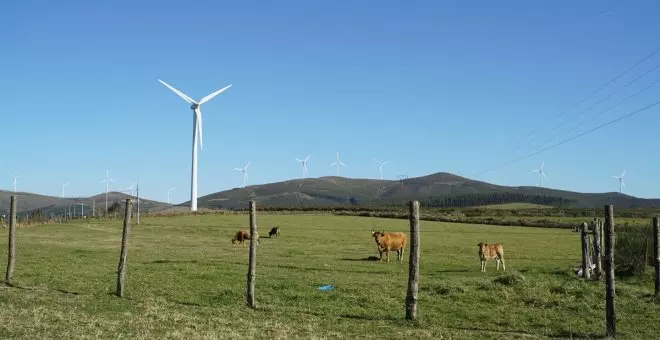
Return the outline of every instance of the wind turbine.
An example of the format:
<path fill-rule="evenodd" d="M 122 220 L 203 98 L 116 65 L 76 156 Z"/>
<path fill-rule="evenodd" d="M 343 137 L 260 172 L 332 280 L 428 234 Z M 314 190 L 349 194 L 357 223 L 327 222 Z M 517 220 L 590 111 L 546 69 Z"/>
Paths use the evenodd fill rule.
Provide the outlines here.
<path fill-rule="evenodd" d="M 378 165 L 380 173 L 380 178 L 382 181 L 383 177 L 382 173 L 383 167 L 383 165 L 387 164 L 391 162 L 391 160 L 390 160 L 383 162 L 379 162 L 378 160 L 374 159 L 374 161 L 378 163 Z"/>
<path fill-rule="evenodd" d="M 539 179 L 540 187 L 543 187 L 542 182 L 542 181 L 544 177 L 547 181 L 547 177 L 543 169 L 544 165 L 544 161 L 543 160 L 539 169 L 532 170 L 532 172 L 536 172 L 539 173 Z"/>
<path fill-rule="evenodd" d="M 108 208 L 108 198 L 109 182 L 114 182 L 109 176 L 108 170 L 106 170 L 106 177 L 99 183 L 105 183 L 105 210 L 107 214 Z"/>
<path fill-rule="evenodd" d="M 17 188 L 17 179 L 21 177 L 22 177 L 22 175 L 14 176 L 10 174 L 8 175 L 11 177 L 13 177 L 13 191 L 16 192 Z"/>
<path fill-rule="evenodd" d="M 337 166 L 337 176 L 339 176 L 339 173 L 340 165 L 346 167 L 347 165 L 340 161 L 339 158 L 338 151 L 337 154 L 337 158 L 336 162 L 334 162 L 329 166 Z"/>
<path fill-rule="evenodd" d="M 197 211 L 197 144 L 199 139 L 200 149 L 201 151 L 203 149 L 202 126 L 202 118 L 200 106 L 226 90 L 233 85 L 231 84 L 204 97 L 198 102 L 192 99 L 183 93 L 174 88 L 158 78 L 160 83 L 161 83 L 167 87 L 180 97 L 190 104 L 194 114 L 193 117 L 193 134 L 192 157 L 191 182 L 191 211 Z"/>
<path fill-rule="evenodd" d="M 247 181 L 248 177 L 247 173 L 247 169 L 251 162 L 248 162 L 246 166 L 243 168 L 233 168 L 238 171 L 242 171 L 243 173 L 243 188 L 247 187 L 246 186 Z"/>
<path fill-rule="evenodd" d="M 304 178 L 307 173 L 307 163 L 309 159 L 311 156 L 311 154 L 310 154 L 303 160 L 298 159 L 300 158 L 296 158 L 296 162 L 297 161 L 301 163 L 302 171 L 302 177 L 300 178 Z"/>
<path fill-rule="evenodd" d="M 176 190 L 176 188 L 171 188 L 167 190 L 168 199 L 167 200 L 168 204 L 170 204 L 170 192 Z"/>
<path fill-rule="evenodd" d="M 626 170 L 624 170 L 620 176 L 611 176 L 614 178 L 618 179 L 620 187 L 620 193 L 622 193 L 622 188 L 625 187 L 625 183 L 623 181 L 623 177 L 625 176 Z"/>
<path fill-rule="evenodd" d="M 64 188 L 69 185 L 69 182 L 65 182 L 67 183 L 63 183 L 62 186 L 62 198 L 66 197 L 65 196 L 64 193 Z"/>

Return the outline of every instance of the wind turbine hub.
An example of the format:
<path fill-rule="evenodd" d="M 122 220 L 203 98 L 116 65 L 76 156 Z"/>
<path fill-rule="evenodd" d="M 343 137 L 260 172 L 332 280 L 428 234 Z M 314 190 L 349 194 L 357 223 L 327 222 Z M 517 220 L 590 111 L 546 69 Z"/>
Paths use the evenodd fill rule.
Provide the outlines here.
<path fill-rule="evenodd" d="M 192 111 L 193 110 L 196 110 L 199 106 L 199 104 L 195 103 L 194 102 L 191 106 Z"/>

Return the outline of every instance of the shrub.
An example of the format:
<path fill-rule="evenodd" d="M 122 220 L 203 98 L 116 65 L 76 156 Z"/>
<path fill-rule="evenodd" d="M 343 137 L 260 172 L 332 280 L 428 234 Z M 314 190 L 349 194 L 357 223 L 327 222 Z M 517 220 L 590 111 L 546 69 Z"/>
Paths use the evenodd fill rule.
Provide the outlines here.
<path fill-rule="evenodd" d="M 644 273 L 649 259 L 648 257 L 652 257 L 652 248 L 650 245 L 652 230 L 650 226 L 642 227 L 633 227 L 623 226 L 615 231 L 615 248 L 614 252 L 615 274 L 618 276 L 636 276 Z"/>

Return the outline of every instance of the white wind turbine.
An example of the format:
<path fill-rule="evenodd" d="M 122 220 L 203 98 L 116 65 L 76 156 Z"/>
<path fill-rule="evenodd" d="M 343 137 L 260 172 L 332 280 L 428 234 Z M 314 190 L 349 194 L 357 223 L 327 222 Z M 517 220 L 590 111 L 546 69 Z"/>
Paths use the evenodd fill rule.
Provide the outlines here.
<path fill-rule="evenodd" d="M 191 183 L 191 211 L 197 211 L 197 144 L 199 140 L 200 150 L 203 149 L 202 118 L 200 106 L 226 90 L 233 85 L 231 84 L 204 97 L 198 102 L 159 79 L 160 82 L 171 90 L 180 97 L 190 104 L 194 114 L 193 117 L 193 137 Z"/>
<path fill-rule="evenodd" d="M 337 153 L 337 158 L 336 162 L 334 162 L 329 166 L 337 166 L 337 176 L 339 176 L 340 165 L 346 167 L 347 165 L 340 161 L 339 158 L 338 151 Z"/>
<path fill-rule="evenodd" d="M 17 190 L 17 179 L 21 177 L 22 177 L 22 175 L 14 176 L 11 174 L 8 175 L 13 178 L 13 191 L 16 192 Z"/>
<path fill-rule="evenodd" d="M 106 177 L 99 183 L 105 183 L 105 210 L 107 214 L 108 208 L 108 196 L 109 184 L 110 182 L 114 182 L 109 176 L 108 170 L 106 170 Z"/>
<path fill-rule="evenodd" d="M 375 162 L 379 164 L 378 165 L 380 173 L 380 178 L 382 181 L 383 177 L 382 170 L 384 165 L 389 163 L 392 161 L 390 160 L 383 162 L 379 162 L 378 160 L 374 159 Z"/>
<path fill-rule="evenodd" d="M 532 170 L 532 172 L 536 172 L 539 173 L 539 179 L 540 187 L 543 187 L 542 182 L 544 177 L 547 181 L 547 177 L 545 174 L 544 169 L 543 171 L 544 166 L 544 162 L 543 160 L 539 169 Z"/>
<path fill-rule="evenodd" d="M 296 162 L 297 161 L 301 163 L 302 171 L 302 177 L 300 178 L 304 178 L 306 176 L 307 172 L 307 163 L 309 159 L 311 156 L 311 154 L 310 154 L 303 160 L 298 159 L 300 158 L 296 158 Z"/>
<path fill-rule="evenodd" d="M 614 178 L 618 179 L 620 188 L 620 193 L 622 193 L 622 188 L 625 187 L 625 183 L 623 181 L 623 177 L 625 176 L 626 170 L 624 170 L 620 176 L 611 176 Z"/>
<path fill-rule="evenodd" d="M 66 197 L 65 196 L 64 191 L 65 187 L 69 185 L 69 182 L 65 182 L 67 183 L 63 183 L 62 186 L 62 198 Z"/>
<path fill-rule="evenodd" d="M 167 190 L 167 203 L 170 204 L 170 193 L 175 190 L 177 189 L 175 188 L 171 188 Z"/>
<path fill-rule="evenodd" d="M 243 168 L 234 168 L 234 170 L 241 171 L 243 172 L 243 188 L 247 187 L 246 186 L 247 181 L 248 177 L 247 173 L 247 169 L 251 162 L 248 162 L 246 166 Z"/>

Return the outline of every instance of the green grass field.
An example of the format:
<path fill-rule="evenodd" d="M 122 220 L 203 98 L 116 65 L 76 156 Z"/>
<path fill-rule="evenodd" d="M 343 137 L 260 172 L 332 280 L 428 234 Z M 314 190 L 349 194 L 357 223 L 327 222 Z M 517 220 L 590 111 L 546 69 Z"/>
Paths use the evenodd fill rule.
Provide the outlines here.
<path fill-rule="evenodd" d="M 604 283 L 580 281 L 572 272 L 578 266 L 580 255 L 579 237 L 568 230 L 422 222 L 419 307 L 419 321 L 405 322 L 404 308 L 408 271 L 408 251 L 400 264 L 392 253 L 390 263 L 367 260 L 377 253 L 370 229 L 408 231 L 407 220 L 330 216 L 294 215 L 259 215 L 262 237 L 257 252 L 256 289 L 257 311 L 245 306 L 245 287 L 249 245 L 232 246 L 230 239 L 238 228 L 247 228 L 247 216 L 216 216 L 210 215 L 142 219 L 142 225 L 134 225 L 130 235 L 124 298 L 113 297 L 121 236 L 120 222 L 84 223 L 38 226 L 18 229 L 15 287 L 0 287 L 0 338 L 25 339 L 47 338 L 160 339 L 235 339 L 239 338 L 284 339 L 296 338 L 313 339 L 443 339 L 594 338 L 604 335 Z M 617 281 L 617 309 L 619 338 L 644 339 L 656 338 L 660 327 L 660 305 L 653 301 L 651 276 Z M 476 244 L 482 241 L 504 243 L 507 273 L 496 273 L 494 260 L 489 263 L 486 273 L 480 273 Z M 283 232 L 279 238 L 268 239 L 268 229 L 277 223 Z M 315 287 L 327 283 L 335 285 L 334 291 L 320 292 Z M 6 264 L 6 241 L 0 247 L 0 262 Z"/>

